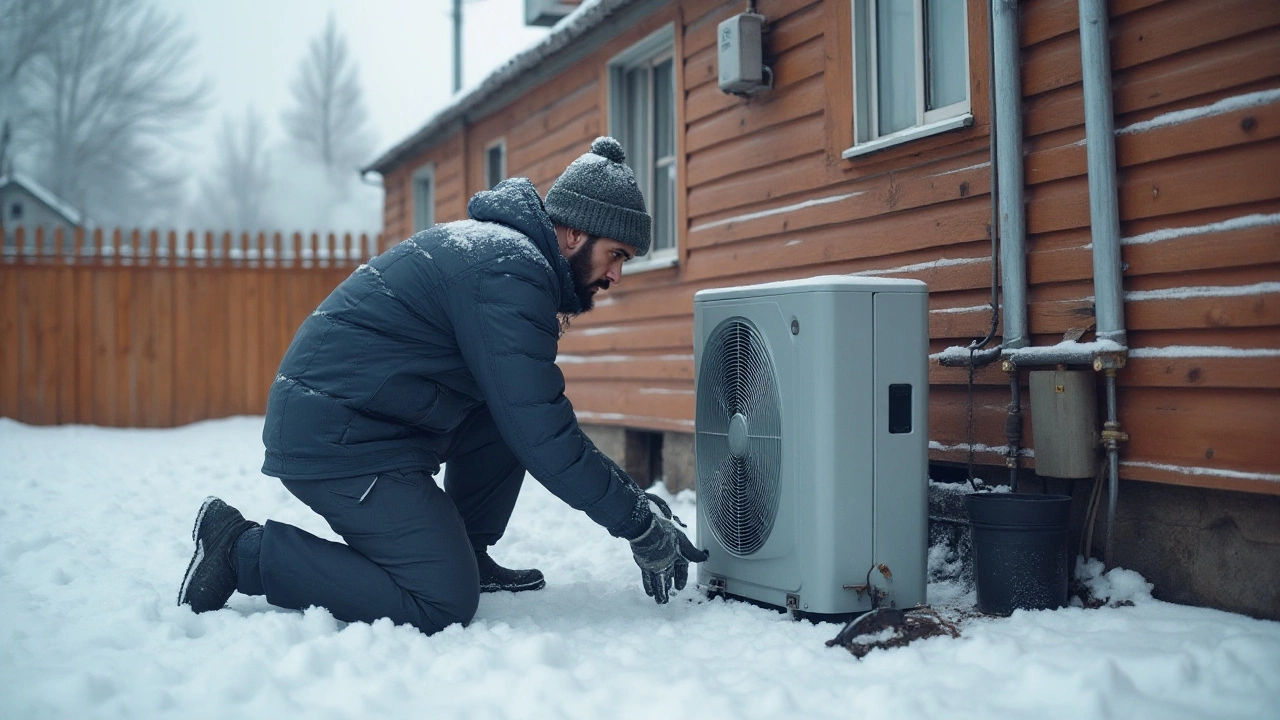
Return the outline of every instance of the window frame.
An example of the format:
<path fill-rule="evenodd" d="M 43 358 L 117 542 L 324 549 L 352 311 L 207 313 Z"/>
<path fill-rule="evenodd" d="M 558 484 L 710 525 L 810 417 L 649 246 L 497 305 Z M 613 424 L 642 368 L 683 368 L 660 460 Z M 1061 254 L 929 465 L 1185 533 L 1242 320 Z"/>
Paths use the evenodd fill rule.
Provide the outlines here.
<path fill-rule="evenodd" d="M 434 226 L 436 210 L 435 206 L 436 196 L 435 163 L 431 162 L 423 165 L 415 170 L 411 178 L 411 199 L 413 206 L 413 234 Z M 420 202 L 423 194 L 420 190 L 424 180 L 427 186 L 426 197 L 426 202 Z"/>
<path fill-rule="evenodd" d="M 963 25 L 965 96 L 963 100 L 932 110 L 927 109 L 926 95 L 929 78 L 927 73 L 925 13 L 927 0 L 913 0 L 913 38 L 915 123 L 892 133 L 878 134 L 879 112 L 879 54 L 876 19 L 877 0 L 850 0 L 850 14 L 853 80 L 853 146 L 843 151 L 842 158 L 849 159 L 921 138 L 973 125 L 968 3 L 961 0 L 945 0 L 949 2 L 960 2 L 964 15 Z"/>
<path fill-rule="evenodd" d="M 624 274 L 678 266 L 681 247 L 679 206 L 682 201 L 679 190 L 679 163 L 683 139 L 678 123 L 679 82 L 674 23 L 667 23 L 609 60 L 607 64 L 607 86 L 609 133 L 627 147 L 634 144 L 626 131 L 631 110 L 625 84 L 626 74 L 643 66 L 651 70 L 669 59 L 672 68 L 671 91 L 672 155 L 655 159 L 653 118 L 655 100 L 651 92 L 646 92 L 643 128 L 644 168 L 638 175 L 649 212 L 655 224 L 651 240 L 657 242 L 656 172 L 666 170 L 670 179 L 670 230 L 672 246 L 660 249 L 653 247 L 646 256 L 635 258 L 622 266 Z M 635 169 L 633 153 L 628 152 L 627 164 Z M 652 72 L 648 88 L 652 87 Z"/>
<path fill-rule="evenodd" d="M 486 145 L 484 151 L 484 165 L 485 189 L 490 191 L 499 183 L 508 178 L 507 161 L 507 150 L 505 136 Z M 498 151 L 499 167 L 499 177 L 493 178 L 492 173 L 491 154 L 496 150 Z"/>

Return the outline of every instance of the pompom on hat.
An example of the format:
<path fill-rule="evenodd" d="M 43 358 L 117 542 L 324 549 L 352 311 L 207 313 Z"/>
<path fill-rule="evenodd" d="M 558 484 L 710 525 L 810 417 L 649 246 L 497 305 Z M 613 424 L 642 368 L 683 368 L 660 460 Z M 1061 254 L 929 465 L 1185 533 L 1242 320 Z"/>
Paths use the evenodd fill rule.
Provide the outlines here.
<path fill-rule="evenodd" d="M 637 256 L 646 254 L 650 248 L 652 222 L 633 172 L 625 163 L 625 153 L 619 142 L 612 137 L 602 136 L 593 141 L 590 151 L 572 162 L 548 192 L 545 201 L 546 210 L 554 223 L 602 237 L 611 238 L 635 248 Z"/>

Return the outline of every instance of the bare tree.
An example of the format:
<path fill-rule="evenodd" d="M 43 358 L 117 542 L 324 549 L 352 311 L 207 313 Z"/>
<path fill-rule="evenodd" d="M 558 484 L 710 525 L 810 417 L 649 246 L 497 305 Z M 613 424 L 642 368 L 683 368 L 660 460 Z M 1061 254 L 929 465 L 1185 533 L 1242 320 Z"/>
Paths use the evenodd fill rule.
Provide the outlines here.
<path fill-rule="evenodd" d="M 350 58 L 345 38 L 338 33 L 334 16 L 330 14 L 324 33 L 311 40 L 308 52 L 301 62 L 291 86 L 293 106 L 285 112 L 283 120 L 290 139 L 302 150 L 303 156 L 316 162 L 325 169 L 330 179 L 344 184 L 355 177 L 355 172 L 371 151 L 373 142 L 368 126 L 368 117 L 356 65 Z"/>
<path fill-rule="evenodd" d="M 179 20 L 161 13 L 146 0 L 77 0 L 65 4 L 45 42 L 47 48 L 29 59 L 22 71 L 36 175 L 55 192 L 101 223 L 146 224 L 181 203 L 187 173 L 173 164 L 170 138 L 196 120 L 204 109 L 208 85 L 189 82 L 190 42 L 180 34 Z"/>
<path fill-rule="evenodd" d="M 267 211 L 267 195 L 271 184 L 264 126 L 261 116 L 250 107 L 239 125 L 230 117 L 225 117 L 217 140 L 215 161 L 211 173 L 203 183 L 201 214 L 206 224 L 217 228 L 250 233 L 274 229 Z"/>
<path fill-rule="evenodd" d="M 53 31 L 67 4 L 65 0 L 0 0 L 0 175 L 10 171 L 12 158 L 8 148 L 16 135 L 20 135 L 25 114 L 25 104 L 20 85 L 23 71 L 32 59 L 48 51 Z"/>

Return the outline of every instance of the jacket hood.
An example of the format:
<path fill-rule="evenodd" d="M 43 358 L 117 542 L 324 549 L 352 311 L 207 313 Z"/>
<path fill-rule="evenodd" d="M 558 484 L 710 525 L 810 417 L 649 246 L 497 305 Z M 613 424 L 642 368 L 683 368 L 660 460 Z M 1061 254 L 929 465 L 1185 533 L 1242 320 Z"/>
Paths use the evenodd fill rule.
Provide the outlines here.
<path fill-rule="evenodd" d="M 547 260 L 554 271 L 559 284 L 559 312 L 572 315 L 580 313 L 582 308 L 575 291 L 569 263 L 560 251 L 553 224 L 535 187 L 527 178 L 511 178 L 501 182 L 491 190 L 477 192 L 468 203 L 468 216 L 477 221 L 498 223 L 512 228 L 529 238 Z"/>

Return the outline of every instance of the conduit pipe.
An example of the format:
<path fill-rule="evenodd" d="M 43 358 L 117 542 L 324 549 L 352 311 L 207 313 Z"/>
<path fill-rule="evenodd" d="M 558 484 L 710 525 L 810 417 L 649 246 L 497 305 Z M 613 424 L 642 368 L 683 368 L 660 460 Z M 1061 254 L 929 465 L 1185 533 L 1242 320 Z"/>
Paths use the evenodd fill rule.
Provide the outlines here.
<path fill-rule="evenodd" d="M 1094 281 L 1096 336 L 1102 340 L 1110 340 L 1127 347 L 1123 315 L 1120 240 L 1109 34 L 1109 17 L 1105 0 L 1079 0 L 1082 70 Z"/>
<path fill-rule="evenodd" d="M 1000 348 L 1003 361 L 1021 367 L 1067 364 L 1092 364 L 1098 369 L 1123 366 L 1127 342 L 1123 319 L 1119 221 L 1109 43 L 1109 25 L 1105 0 L 1079 0 L 1088 173 L 1097 339 L 1116 343 L 1100 351 L 1096 347 L 1064 348 L 1047 353 L 1041 348 L 1028 348 L 1025 201 L 1018 8 L 1017 0 L 992 0 L 993 36 L 993 74 L 997 191 L 999 199 L 1000 260 L 1003 297 L 1003 341 Z M 980 364 L 974 352 L 975 359 L 942 358 L 945 365 Z M 984 362 L 992 359 L 988 353 L 982 353 Z"/>
<path fill-rule="evenodd" d="M 997 137 L 992 136 L 997 147 L 996 160 L 999 206 L 1000 263 L 1003 283 L 1003 349 L 1016 349 L 1028 345 L 1026 301 L 1026 244 L 1023 143 L 1021 66 L 1017 0 L 992 0 L 994 75 L 992 79 L 995 97 L 994 117 Z"/>
<path fill-rule="evenodd" d="M 1003 295 L 1003 342 L 996 348 L 980 351 L 972 344 L 966 354 L 943 354 L 941 365 L 980 367 L 999 357 L 1015 388 L 1019 367 L 1091 364 L 1096 371 L 1106 371 L 1107 419 L 1102 436 L 1110 467 L 1106 559 L 1109 566 L 1118 488 L 1118 447 L 1127 437 L 1120 429 L 1116 411 L 1115 371 L 1126 363 L 1127 338 L 1124 326 L 1118 202 L 1108 17 L 1105 0 L 1079 0 L 1080 27 L 1097 338 L 1107 343 L 1049 349 L 1028 347 L 1024 160 L 1023 151 L 1021 64 L 1017 0 L 991 0 L 992 40 L 993 129 L 995 192 L 998 198 L 1000 275 Z M 1012 482 L 1016 483 L 1017 458 L 1007 457 Z M 1010 439 L 1014 434 L 1011 416 L 1005 430 Z"/>
<path fill-rule="evenodd" d="M 1094 278 L 1095 311 L 1098 339 L 1112 341 L 1127 349 L 1127 337 L 1123 319 L 1122 270 L 1121 259 L 1109 34 L 1109 16 L 1105 0 L 1079 0 L 1082 67 Z M 1115 366 L 1106 368 L 1107 418 L 1102 435 L 1109 466 L 1108 505 L 1104 562 L 1107 567 L 1112 567 L 1112 544 L 1118 495 L 1119 465 L 1119 444 L 1128 438 L 1120 429 L 1117 412 Z"/>
<path fill-rule="evenodd" d="M 971 342 L 964 355 L 943 355 L 939 361 L 943 366 L 978 368 L 994 362 L 1010 349 L 1025 347 L 1028 343 L 1026 304 L 1026 249 L 1020 58 L 1017 0 L 991 0 L 988 19 L 991 122 L 992 228 L 992 329 L 985 338 Z M 995 332 L 997 311 L 1003 314 L 1002 342 L 998 346 L 984 349 Z"/>

